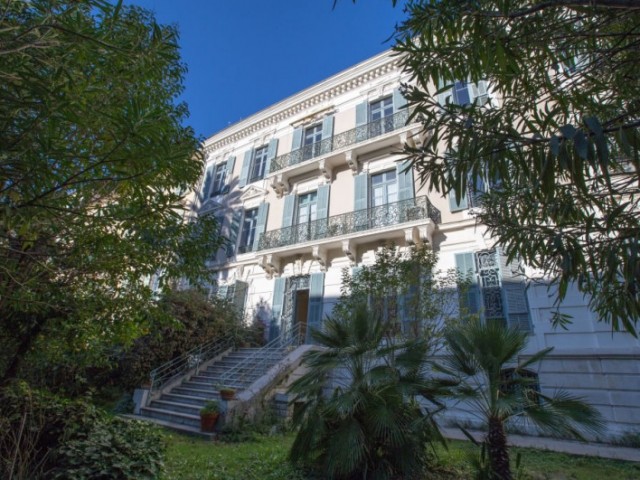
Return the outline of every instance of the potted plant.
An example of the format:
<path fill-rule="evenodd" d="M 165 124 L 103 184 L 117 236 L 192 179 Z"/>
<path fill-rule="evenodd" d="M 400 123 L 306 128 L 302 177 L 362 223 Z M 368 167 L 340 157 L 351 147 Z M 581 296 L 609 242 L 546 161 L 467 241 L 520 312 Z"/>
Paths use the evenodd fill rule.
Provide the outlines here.
<path fill-rule="evenodd" d="M 208 400 L 200 411 L 201 427 L 201 431 L 206 432 L 213 432 L 217 421 L 219 417 L 220 413 L 220 409 L 219 402 L 215 400 Z"/>
<path fill-rule="evenodd" d="M 223 400 L 227 401 L 229 400 L 233 400 L 235 397 L 236 390 L 233 388 L 224 386 L 219 389 L 220 396 Z"/>

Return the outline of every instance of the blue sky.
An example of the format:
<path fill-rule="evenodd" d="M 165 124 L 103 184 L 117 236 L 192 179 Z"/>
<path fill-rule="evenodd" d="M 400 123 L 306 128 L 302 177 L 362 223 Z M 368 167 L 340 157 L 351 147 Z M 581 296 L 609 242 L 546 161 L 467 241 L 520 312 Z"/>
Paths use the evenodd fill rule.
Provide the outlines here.
<path fill-rule="evenodd" d="M 153 10 L 159 23 L 178 24 L 183 61 L 188 65 L 183 98 L 188 104 L 191 115 L 187 122 L 203 137 L 207 137 L 246 117 L 328 77 L 391 47 L 392 43 L 386 40 L 393 34 L 395 24 L 400 22 L 403 16 L 401 7 L 392 8 L 390 0 L 358 0 L 355 5 L 349 0 L 339 0 L 335 10 L 331 0 L 126 0 L 130 4 L 134 4 Z"/>

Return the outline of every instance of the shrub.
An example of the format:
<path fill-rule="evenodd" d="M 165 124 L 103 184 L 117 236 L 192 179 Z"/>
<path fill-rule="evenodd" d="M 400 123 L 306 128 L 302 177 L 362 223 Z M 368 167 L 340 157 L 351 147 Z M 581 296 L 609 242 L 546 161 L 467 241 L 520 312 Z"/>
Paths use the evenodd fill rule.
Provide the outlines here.
<path fill-rule="evenodd" d="M 139 421 L 129 421 L 118 418 L 111 418 L 104 416 L 97 421 L 88 432 L 80 434 L 77 438 L 64 443 L 56 452 L 57 466 L 50 477 L 57 479 L 91 480 L 130 479 L 157 479 L 164 469 L 164 453 L 165 447 L 162 435 L 157 428 Z"/>

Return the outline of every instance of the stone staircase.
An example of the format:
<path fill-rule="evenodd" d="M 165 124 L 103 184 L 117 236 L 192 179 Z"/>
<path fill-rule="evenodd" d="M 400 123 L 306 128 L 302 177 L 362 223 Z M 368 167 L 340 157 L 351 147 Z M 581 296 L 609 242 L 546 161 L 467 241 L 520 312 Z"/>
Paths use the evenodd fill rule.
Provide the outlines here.
<path fill-rule="evenodd" d="M 182 381 L 176 382 L 151 398 L 147 405 L 140 408 L 140 417 L 151 420 L 162 425 L 175 429 L 191 433 L 200 433 L 200 420 L 199 411 L 208 400 L 220 400 L 218 389 L 222 386 L 234 388 L 238 394 L 251 385 L 286 356 L 291 348 L 241 348 L 227 353 L 220 358 L 202 368 L 198 372 L 185 376 Z"/>

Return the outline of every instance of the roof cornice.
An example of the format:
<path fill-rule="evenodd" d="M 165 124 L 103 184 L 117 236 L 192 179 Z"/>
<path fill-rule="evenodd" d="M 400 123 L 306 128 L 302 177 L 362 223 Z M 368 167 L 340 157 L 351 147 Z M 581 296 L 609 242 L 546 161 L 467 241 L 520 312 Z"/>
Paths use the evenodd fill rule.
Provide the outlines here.
<path fill-rule="evenodd" d="M 291 118 L 313 107 L 327 102 L 336 97 L 361 86 L 398 68 L 401 59 L 390 50 L 384 52 L 356 65 L 279 102 L 217 133 L 205 140 L 203 147 L 205 153 L 209 153 L 225 147 L 264 129 L 276 125 L 284 120 Z"/>

